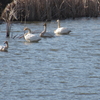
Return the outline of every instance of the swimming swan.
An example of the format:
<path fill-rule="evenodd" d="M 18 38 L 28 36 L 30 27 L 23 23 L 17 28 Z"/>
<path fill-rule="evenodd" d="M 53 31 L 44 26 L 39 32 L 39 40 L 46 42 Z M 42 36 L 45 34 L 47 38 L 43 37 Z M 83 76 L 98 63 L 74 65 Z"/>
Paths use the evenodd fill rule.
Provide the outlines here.
<path fill-rule="evenodd" d="M 9 46 L 8 43 L 8 41 L 6 41 L 3 43 L 7 45 L 3 46 L 0 46 L 0 51 L 7 51 Z"/>
<path fill-rule="evenodd" d="M 53 32 L 57 35 L 66 35 L 70 33 L 72 31 L 67 28 L 65 27 L 60 27 L 60 22 L 61 21 L 57 20 L 58 24 L 58 28 Z"/>
<path fill-rule="evenodd" d="M 25 26 L 24 31 L 28 30 L 28 33 L 25 33 L 24 36 L 25 40 L 29 42 L 37 42 L 42 39 L 41 38 L 38 34 L 33 34 L 31 33 L 31 29 L 30 29 L 26 27 Z"/>
<path fill-rule="evenodd" d="M 52 32 L 46 32 L 47 26 L 47 24 L 45 22 L 44 24 L 43 27 L 44 25 L 44 30 L 40 33 L 40 37 L 54 37 L 55 34 Z"/>

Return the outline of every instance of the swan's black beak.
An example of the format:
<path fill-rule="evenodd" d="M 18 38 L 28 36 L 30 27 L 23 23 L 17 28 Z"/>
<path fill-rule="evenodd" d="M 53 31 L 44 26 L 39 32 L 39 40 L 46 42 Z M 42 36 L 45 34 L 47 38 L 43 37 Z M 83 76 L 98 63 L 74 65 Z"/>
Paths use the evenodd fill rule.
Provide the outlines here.
<path fill-rule="evenodd" d="M 43 26 L 46 26 L 46 24 L 45 22 Z"/>
<path fill-rule="evenodd" d="M 25 35 L 26 28 L 23 29 Z"/>
<path fill-rule="evenodd" d="M 25 31 L 24 29 L 24 33 L 25 35 Z"/>
<path fill-rule="evenodd" d="M 4 44 L 7 44 L 9 42 L 5 41 Z"/>

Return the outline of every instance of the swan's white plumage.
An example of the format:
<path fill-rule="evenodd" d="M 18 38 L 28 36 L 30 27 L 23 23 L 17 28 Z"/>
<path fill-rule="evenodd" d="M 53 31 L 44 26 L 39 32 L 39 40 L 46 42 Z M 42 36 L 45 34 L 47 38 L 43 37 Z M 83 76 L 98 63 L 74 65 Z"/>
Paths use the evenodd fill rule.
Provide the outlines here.
<path fill-rule="evenodd" d="M 65 35 L 70 33 L 71 31 L 66 28 L 62 27 L 58 28 L 53 32 L 57 35 L 57 34 L 61 35 Z"/>
<path fill-rule="evenodd" d="M 46 23 L 42 26 L 44 26 L 44 30 L 40 33 L 40 37 L 54 37 L 54 33 L 52 32 L 46 32 L 47 27 Z"/>
<path fill-rule="evenodd" d="M 42 39 L 41 38 L 38 34 L 32 34 L 30 29 L 26 27 L 25 29 L 24 27 L 24 31 L 27 30 L 28 30 L 28 33 L 25 33 L 24 36 L 25 40 L 29 42 L 37 42 Z"/>
<path fill-rule="evenodd" d="M 9 46 L 8 43 L 8 41 L 5 41 L 4 43 L 5 45 L 4 46 L 0 46 L 0 51 L 7 51 Z"/>
<path fill-rule="evenodd" d="M 72 31 L 67 28 L 65 27 L 60 27 L 60 22 L 61 21 L 57 20 L 58 24 L 58 28 L 53 32 L 57 35 L 66 35 L 70 33 Z"/>

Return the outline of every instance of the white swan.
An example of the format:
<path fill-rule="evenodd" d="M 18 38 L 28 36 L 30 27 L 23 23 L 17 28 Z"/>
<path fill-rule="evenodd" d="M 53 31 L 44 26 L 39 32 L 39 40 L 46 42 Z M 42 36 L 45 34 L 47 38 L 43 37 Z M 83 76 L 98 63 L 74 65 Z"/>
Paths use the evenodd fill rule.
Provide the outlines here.
<path fill-rule="evenodd" d="M 40 37 L 54 37 L 55 34 L 52 32 L 46 32 L 47 26 L 47 24 L 45 22 L 44 24 L 43 27 L 44 25 L 44 30 L 40 33 Z"/>
<path fill-rule="evenodd" d="M 30 29 L 26 27 L 25 29 L 24 27 L 24 31 L 27 30 L 28 30 L 28 33 L 25 33 L 24 36 L 25 40 L 29 42 L 37 42 L 42 39 L 41 38 L 38 34 L 32 34 Z"/>
<path fill-rule="evenodd" d="M 70 33 L 72 31 L 67 28 L 65 27 L 60 27 L 60 22 L 61 21 L 57 20 L 58 24 L 58 28 L 53 32 L 57 35 L 66 35 Z"/>
<path fill-rule="evenodd" d="M 3 43 L 7 45 L 3 46 L 0 46 L 0 51 L 7 51 L 9 46 L 8 43 L 8 41 L 6 41 Z"/>

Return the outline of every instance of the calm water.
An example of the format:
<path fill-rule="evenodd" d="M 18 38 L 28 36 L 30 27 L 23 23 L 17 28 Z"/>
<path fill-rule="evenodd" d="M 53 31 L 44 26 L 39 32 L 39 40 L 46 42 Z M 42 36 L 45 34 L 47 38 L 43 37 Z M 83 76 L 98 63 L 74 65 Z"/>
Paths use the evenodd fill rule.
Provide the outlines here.
<path fill-rule="evenodd" d="M 90 19 L 82 18 L 84 19 L 68 20 L 62 20 L 61 22 L 61 26 L 65 26 L 69 27 L 72 31 L 70 35 L 56 36 L 53 38 L 43 38 L 37 43 L 28 43 L 23 39 L 13 39 L 9 38 L 9 39 L 5 38 L 6 32 L 6 23 L 0 24 L 0 44 L 3 45 L 3 43 L 6 39 L 9 43 L 9 48 L 8 52 L 0 52 L 0 100 L 100 100 L 100 18 L 94 19 Z M 41 32 L 43 29 L 43 22 L 35 22 L 31 23 L 24 24 L 18 23 L 16 23 L 12 25 L 12 30 L 11 34 L 15 35 L 18 34 L 23 34 L 23 28 L 26 26 L 32 29 L 32 31 L 36 31 Z M 57 25 L 56 21 L 50 21 L 52 22 L 48 22 L 48 31 L 53 31 L 56 29 Z"/>

